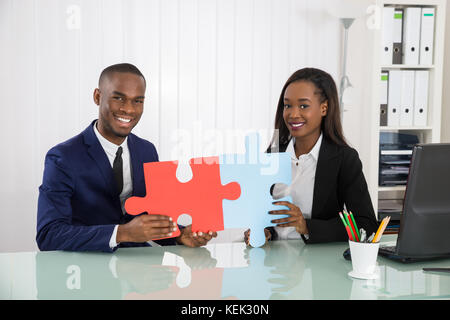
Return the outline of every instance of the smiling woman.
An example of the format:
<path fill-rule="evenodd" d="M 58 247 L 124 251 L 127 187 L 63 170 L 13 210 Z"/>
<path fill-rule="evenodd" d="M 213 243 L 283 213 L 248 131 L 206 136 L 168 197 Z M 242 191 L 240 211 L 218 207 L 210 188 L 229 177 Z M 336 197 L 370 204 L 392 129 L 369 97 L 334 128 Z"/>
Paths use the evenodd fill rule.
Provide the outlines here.
<path fill-rule="evenodd" d="M 267 229 L 265 233 L 267 240 L 282 239 L 302 239 L 307 243 L 338 241 L 347 241 L 345 230 L 340 225 L 338 213 L 345 207 L 354 214 L 357 224 L 365 229 L 369 235 L 376 230 L 377 224 L 366 182 L 362 170 L 362 165 L 356 150 L 348 146 L 342 133 L 337 90 L 333 78 L 326 72 L 313 68 L 305 68 L 295 72 L 286 82 L 280 95 L 275 120 L 275 133 L 270 148 L 266 151 L 271 152 L 272 148 L 290 154 L 292 161 L 292 182 L 290 186 L 275 184 L 271 191 L 274 199 L 278 199 L 291 195 L 293 203 L 282 201 L 273 204 L 287 206 L 289 210 L 276 210 L 269 212 L 276 217 L 271 222 L 278 225 Z M 248 243 L 250 233 L 248 229 L 244 235 Z M 288 215 L 289 217 L 276 219 L 277 215 Z"/>
<path fill-rule="evenodd" d="M 327 115 L 328 104 L 328 100 L 324 99 L 313 83 L 306 81 L 298 81 L 290 84 L 286 89 L 283 100 L 284 102 L 283 117 L 284 123 L 288 129 L 291 136 L 297 140 L 298 150 L 296 150 L 297 156 L 301 154 L 307 153 L 311 150 L 321 133 L 321 128 L 322 118 Z"/>
<path fill-rule="evenodd" d="M 313 68 L 303 68 L 293 73 L 286 82 L 282 90 L 278 103 L 275 121 L 275 129 L 279 129 L 279 141 L 272 140 L 272 143 L 276 143 L 281 149 L 285 149 L 292 138 L 298 136 L 311 138 L 309 142 L 309 149 L 312 148 L 311 142 L 317 141 L 321 131 L 329 139 L 338 145 L 347 146 L 343 133 L 340 116 L 340 109 L 336 85 L 331 75 L 321 70 Z M 292 129 L 296 128 L 288 123 L 299 125 L 294 122 L 300 119 L 309 127 L 308 131 L 309 135 L 303 130 L 300 132 Z M 297 108 L 292 116 L 292 109 L 293 105 Z M 300 114 L 295 114 L 296 110 Z M 310 133 L 314 133 L 313 137 Z"/>

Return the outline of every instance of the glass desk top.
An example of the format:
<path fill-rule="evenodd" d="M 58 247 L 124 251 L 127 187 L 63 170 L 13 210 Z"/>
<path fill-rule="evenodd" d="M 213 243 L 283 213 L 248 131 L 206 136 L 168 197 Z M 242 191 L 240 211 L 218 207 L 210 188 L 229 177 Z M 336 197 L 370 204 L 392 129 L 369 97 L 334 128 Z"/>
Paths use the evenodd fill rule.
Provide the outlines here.
<path fill-rule="evenodd" d="M 450 299 L 450 273 L 432 273 L 421 271 L 425 267 L 450 267 L 450 259 L 405 264 L 378 257 L 377 264 L 378 280 L 360 280 L 349 277 L 348 272 L 352 270 L 351 262 L 344 259 L 342 255 L 349 243 L 337 243 L 305 245 L 302 240 L 284 241 L 274 241 L 261 248 L 251 248 L 242 243 L 218 243 L 199 248 L 190 248 L 182 246 L 173 246 L 146 248 L 122 248 L 112 253 L 38 252 L 0 253 L 0 299 L 197 299 L 252 299 L 393 299 Z M 395 241 L 396 236 L 389 235 L 382 238 L 383 243 Z"/>

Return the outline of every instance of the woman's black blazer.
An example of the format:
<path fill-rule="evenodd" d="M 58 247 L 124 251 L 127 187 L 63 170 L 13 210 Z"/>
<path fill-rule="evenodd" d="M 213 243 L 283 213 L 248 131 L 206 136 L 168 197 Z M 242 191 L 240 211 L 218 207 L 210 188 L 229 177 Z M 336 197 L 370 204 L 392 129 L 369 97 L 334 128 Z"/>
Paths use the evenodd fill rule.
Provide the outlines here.
<path fill-rule="evenodd" d="M 317 164 L 315 177 L 311 218 L 306 220 L 309 236 L 308 240 L 302 235 L 303 240 L 307 243 L 316 243 L 338 241 L 348 241 L 348 236 L 344 226 L 339 216 L 339 212 L 343 211 L 345 205 L 347 210 L 352 212 L 358 227 L 366 230 L 368 237 L 377 230 L 378 224 L 376 220 L 366 181 L 362 171 L 362 165 L 357 151 L 349 146 L 340 146 L 332 142 L 324 136 L 322 141 Z M 271 227 L 273 239 L 276 239 L 276 235 Z"/>

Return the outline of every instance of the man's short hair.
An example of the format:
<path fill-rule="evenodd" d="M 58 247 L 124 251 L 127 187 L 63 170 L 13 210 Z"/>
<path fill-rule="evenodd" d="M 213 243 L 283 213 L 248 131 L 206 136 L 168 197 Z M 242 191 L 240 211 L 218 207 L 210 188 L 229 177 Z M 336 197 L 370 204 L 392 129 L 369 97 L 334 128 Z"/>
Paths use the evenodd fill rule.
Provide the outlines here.
<path fill-rule="evenodd" d="M 144 82 L 146 85 L 146 81 L 144 76 L 138 68 L 132 64 L 128 63 L 121 63 L 119 64 L 115 64 L 107 67 L 101 72 L 98 85 L 100 86 L 101 81 L 106 78 L 110 76 L 111 74 L 116 72 L 125 73 L 131 73 L 139 76 L 143 78 Z"/>

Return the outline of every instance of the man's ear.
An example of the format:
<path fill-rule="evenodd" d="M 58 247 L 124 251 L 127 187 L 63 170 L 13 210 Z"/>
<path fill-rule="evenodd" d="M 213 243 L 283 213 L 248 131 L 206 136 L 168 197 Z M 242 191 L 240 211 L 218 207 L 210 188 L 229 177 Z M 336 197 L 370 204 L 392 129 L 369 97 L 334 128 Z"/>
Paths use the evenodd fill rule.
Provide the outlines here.
<path fill-rule="evenodd" d="M 100 90 L 97 88 L 96 88 L 93 93 L 93 97 L 95 104 L 100 105 Z"/>

